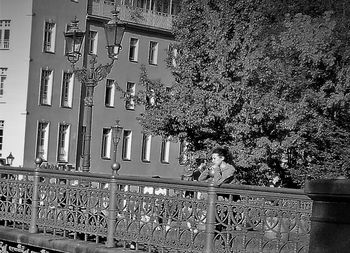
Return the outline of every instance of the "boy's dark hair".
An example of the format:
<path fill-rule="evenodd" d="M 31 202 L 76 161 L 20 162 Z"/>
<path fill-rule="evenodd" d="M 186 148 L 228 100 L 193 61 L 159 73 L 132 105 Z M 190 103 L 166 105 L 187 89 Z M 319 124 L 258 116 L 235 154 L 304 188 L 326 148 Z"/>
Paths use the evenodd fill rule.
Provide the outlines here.
<path fill-rule="evenodd" d="M 214 148 L 211 153 L 213 154 L 215 153 L 219 155 L 220 156 L 224 157 L 224 161 L 228 163 L 232 164 L 232 157 L 228 149 L 229 148 L 223 147 L 216 147 L 218 148 Z"/>

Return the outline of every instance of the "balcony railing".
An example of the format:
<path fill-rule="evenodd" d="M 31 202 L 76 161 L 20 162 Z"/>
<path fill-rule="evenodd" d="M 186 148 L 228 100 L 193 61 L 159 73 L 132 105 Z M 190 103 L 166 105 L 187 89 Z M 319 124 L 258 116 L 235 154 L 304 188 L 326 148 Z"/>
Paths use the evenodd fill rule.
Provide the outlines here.
<path fill-rule="evenodd" d="M 312 202 L 302 191 L 294 190 L 237 185 L 224 185 L 219 188 L 202 183 L 165 179 L 156 179 L 141 177 L 94 174 L 38 168 L 32 169 L 8 167 L 0 167 L 0 222 L 3 226 L 25 230 L 35 233 L 50 234 L 58 237 L 86 241 L 93 241 L 97 244 L 105 244 L 109 247 L 135 248 L 149 252 L 265 252 L 308 252 Z"/>
<path fill-rule="evenodd" d="M 133 23 L 169 30 L 171 30 L 172 26 L 173 15 L 167 13 L 154 11 L 146 8 L 142 8 L 125 4 L 121 3 L 117 3 L 118 9 L 120 10 L 119 17 L 121 20 Z M 112 17 L 111 12 L 115 8 L 114 5 L 115 3 L 113 1 L 99 0 L 94 0 L 92 6 L 92 15 L 107 17 Z"/>

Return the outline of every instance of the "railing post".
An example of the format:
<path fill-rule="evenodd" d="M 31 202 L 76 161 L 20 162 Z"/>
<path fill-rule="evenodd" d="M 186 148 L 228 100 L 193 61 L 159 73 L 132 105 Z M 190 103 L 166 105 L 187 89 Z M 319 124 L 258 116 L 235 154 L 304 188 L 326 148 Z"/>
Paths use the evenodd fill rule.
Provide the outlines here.
<path fill-rule="evenodd" d="M 213 184 L 210 184 L 208 188 L 208 197 L 207 201 L 208 207 L 206 221 L 206 238 L 205 253 L 213 253 L 214 251 L 214 241 L 215 233 L 216 213 L 216 202 L 217 196 L 215 188 Z"/>
<path fill-rule="evenodd" d="M 32 198 L 31 217 L 29 231 L 31 233 L 36 233 L 38 232 L 37 221 L 38 215 L 39 195 L 39 185 L 38 187 L 39 181 L 39 169 L 42 162 L 42 159 L 40 158 L 36 158 L 35 161 L 36 166 L 34 172 L 34 176 L 33 189 Z"/>
<path fill-rule="evenodd" d="M 112 174 L 110 182 L 110 189 L 109 204 L 108 215 L 107 232 L 107 236 L 106 247 L 115 247 L 114 235 L 116 223 L 116 210 L 117 212 L 116 205 L 116 198 L 117 184 L 117 180 L 116 180 L 118 173 L 119 168 L 120 170 L 120 163 L 116 162 L 112 164 Z"/>

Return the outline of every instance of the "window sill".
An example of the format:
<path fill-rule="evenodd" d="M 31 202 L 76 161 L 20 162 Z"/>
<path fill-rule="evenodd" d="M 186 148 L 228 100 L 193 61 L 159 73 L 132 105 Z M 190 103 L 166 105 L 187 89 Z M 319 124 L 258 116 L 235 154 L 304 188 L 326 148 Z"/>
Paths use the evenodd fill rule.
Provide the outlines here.
<path fill-rule="evenodd" d="M 123 161 L 131 161 L 131 159 L 129 158 L 122 158 Z"/>
<path fill-rule="evenodd" d="M 44 49 L 44 53 L 51 54 L 55 54 L 55 52 L 53 51 L 45 51 Z"/>
<path fill-rule="evenodd" d="M 106 160 L 111 160 L 111 158 L 109 157 L 101 157 L 101 159 Z"/>
<path fill-rule="evenodd" d="M 52 106 L 51 104 L 46 104 L 40 103 L 39 106 L 49 107 L 53 107 Z"/>
<path fill-rule="evenodd" d="M 136 60 L 129 59 L 129 62 L 136 63 L 138 63 L 138 61 Z"/>
<path fill-rule="evenodd" d="M 108 108 L 115 108 L 115 106 L 113 105 L 109 105 L 105 104 L 105 107 Z"/>

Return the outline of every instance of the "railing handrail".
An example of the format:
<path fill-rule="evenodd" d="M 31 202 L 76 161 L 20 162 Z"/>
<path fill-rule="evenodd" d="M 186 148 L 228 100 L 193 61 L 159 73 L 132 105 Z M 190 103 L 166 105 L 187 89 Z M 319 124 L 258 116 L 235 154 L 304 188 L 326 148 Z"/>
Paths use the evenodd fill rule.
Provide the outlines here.
<path fill-rule="evenodd" d="M 150 176 L 118 175 L 117 179 L 116 179 L 118 183 L 124 183 L 126 184 L 131 183 L 141 186 L 150 183 L 154 183 L 155 186 L 162 186 L 174 184 L 179 185 L 183 187 L 198 187 L 207 190 L 208 184 L 204 182 L 190 181 L 183 180 L 171 178 L 154 178 Z M 269 187 L 252 185 L 232 184 L 224 184 L 219 187 L 214 187 L 217 189 L 217 193 L 223 193 L 228 190 L 234 190 L 255 192 L 257 194 L 264 192 L 265 193 L 296 195 L 309 199 L 305 194 L 303 189 L 283 188 Z M 54 174 L 61 175 L 74 178 L 78 177 L 82 178 L 107 179 L 109 180 L 111 176 L 107 174 L 99 173 L 92 173 L 76 171 L 67 171 L 51 169 L 46 169 L 40 168 L 38 171 L 40 175 L 44 176 L 45 174 L 56 175 Z M 20 167 L 0 166 L 0 171 L 12 172 L 17 173 L 23 172 L 30 173 L 34 173 L 35 169 L 33 168 Z"/>

